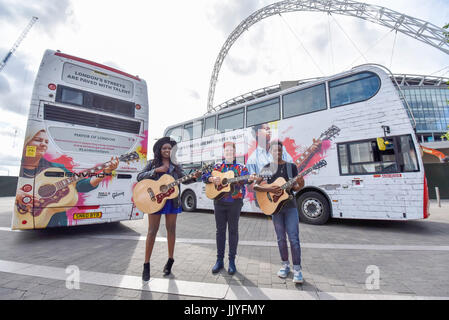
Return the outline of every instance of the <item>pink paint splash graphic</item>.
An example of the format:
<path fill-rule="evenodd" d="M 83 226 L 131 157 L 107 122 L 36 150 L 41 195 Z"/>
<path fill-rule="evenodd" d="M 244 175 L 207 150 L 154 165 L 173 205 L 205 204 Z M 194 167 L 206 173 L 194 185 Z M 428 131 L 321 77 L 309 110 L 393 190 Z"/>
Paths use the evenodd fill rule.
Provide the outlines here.
<path fill-rule="evenodd" d="M 303 170 L 305 170 L 313 166 L 313 165 L 326 157 L 327 150 L 329 150 L 331 146 L 331 141 L 327 140 L 323 140 L 321 146 L 319 149 L 312 157 L 308 162 Z M 301 146 L 296 145 L 295 141 L 293 139 L 287 138 L 282 141 L 282 142 L 287 151 L 292 157 L 294 161 L 295 161 L 300 158 L 302 154 L 299 150 L 302 150 Z M 303 149 L 304 151 L 307 149 Z"/>

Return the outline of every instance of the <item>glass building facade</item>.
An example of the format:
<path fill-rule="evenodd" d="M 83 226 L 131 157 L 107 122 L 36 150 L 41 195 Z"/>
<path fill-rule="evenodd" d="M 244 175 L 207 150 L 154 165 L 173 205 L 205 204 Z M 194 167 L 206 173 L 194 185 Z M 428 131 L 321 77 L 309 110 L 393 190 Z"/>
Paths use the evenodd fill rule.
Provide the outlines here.
<path fill-rule="evenodd" d="M 418 136 L 421 138 L 421 142 L 428 142 L 441 141 L 441 135 L 445 133 L 449 130 L 449 91 L 448 86 L 408 86 L 401 88 L 416 120 L 416 128 Z"/>

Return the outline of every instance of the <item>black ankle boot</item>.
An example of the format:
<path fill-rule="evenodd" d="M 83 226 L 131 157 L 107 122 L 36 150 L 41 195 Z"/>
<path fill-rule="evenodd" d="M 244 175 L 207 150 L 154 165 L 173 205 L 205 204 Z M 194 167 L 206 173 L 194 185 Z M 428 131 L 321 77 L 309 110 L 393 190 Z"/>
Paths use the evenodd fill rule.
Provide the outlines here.
<path fill-rule="evenodd" d="M 165 276 L 169 275 L 171 273 L 171 269 L 174 262 L 174 259 L 170 258 L 169 258 L 165 266 L 164 265 L 164 269 L 163 271 Z"/>
<path fill-rule="evenodd" d="M 148 263 L 144 263 L 144 268 L 142 274 L 142 280 L 145 281 L 149 281 L 150 277 L 150 264 Z"/>
<path fill-rule="evenodd" d="M 223 259 L 218 258 L 215 265 L 213 266 L 212 271 L 213 274 L 217 273 L 224 267 L 224 263 Z"/>
<path fill-rule="evenodd" d="M 229 261 L 229 265 L 228 274 L 232 275 L 236 273 L 235 259 L 234 258 L 230 258 Z"/>

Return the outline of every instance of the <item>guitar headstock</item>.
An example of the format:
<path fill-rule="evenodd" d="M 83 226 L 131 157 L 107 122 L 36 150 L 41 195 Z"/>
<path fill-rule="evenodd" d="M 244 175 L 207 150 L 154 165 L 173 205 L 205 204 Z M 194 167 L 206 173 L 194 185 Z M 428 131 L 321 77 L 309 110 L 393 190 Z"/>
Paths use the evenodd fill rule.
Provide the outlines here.
<path fill-rule="evenodd" d="M 324 160 L 320 160 L 320 161 L 313 165 L 312 169 L 315 170 L 317 170 L 321 168 L 326 166 L 327 164 L 328 163 Z"/>
<path fill-rule="evenodd" d="M 333 125 L 329 128 L 321 135 L 320 140 L 330 140 L 336 136 L 338 135 L 341 130 L 341 129 L 334 125 Z"/>
<path fill-rule="evenodd" d="M 265 181 L 271 178 L 272 176 L 272 174 L 257 174 L 256 176 L 257 178 L 261 178 Z"/>
<path fill-rule="evenodd" d="M 212 171 L 214 167 L 214 163 L 204 163 L 203 166 L 197 171 L 204 173 L 202 172 L 207 172 Z"/>
<path fill-rule="evenodd" d="M 125 162 L 132 162 L 140 159 L 138 153 L 134 151 L 134 152 L 129 153 L 124 155 L 121 155 L 119 158 L 120 161 Z"/>

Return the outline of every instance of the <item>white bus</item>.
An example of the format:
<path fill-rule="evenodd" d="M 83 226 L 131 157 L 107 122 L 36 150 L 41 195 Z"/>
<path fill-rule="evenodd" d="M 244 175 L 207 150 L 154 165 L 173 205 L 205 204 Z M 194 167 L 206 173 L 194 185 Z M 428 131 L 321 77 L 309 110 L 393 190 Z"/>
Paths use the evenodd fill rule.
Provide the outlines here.
<path fill-rule="evenodd" d="M 169 127 L 164 134 L 179 141 L 177 159 L 186 169 L 199 167 L 201 163 L 213 160 L 220 161 L 222 156 L 222 142 L 229 140 L 236 142 L 238 162 L 245 163 L 251 173 L 257 173 L 269 159 L 265 148 L 270 140 L 277 139 L 284 143 L 284 159 L 296 163 L 301 172 L 324 158 L 328 165 L 305 177 L 305 186 L 296 196 L 301 221 L 313 224 L 323 224 L 330 218 L 339 218 L 401 220 L 422 219 L 428 217 L 428 195 L 423 163 L 413 124 L 413 118 L 409 117 L 406 103 L 383 67 L 375 65 L 363 65 L 343 73 L 309 82 L 290 88 L 248 99 L 241 99 L 242 103 L 233 103 L 217 112 Z M 213 209 L 213 202 L 205 196 L 203 182 L 182 187 L 182 200 L 185 211 L 197 209 Z M 247 192 L 242 210 L 248 212 L 261 212 L 251 192 Z M 319 142 L 319 150 L 313 154 L 307 151 L 315 139 Z"/>
<path fill-rule="evenodd" d="M 146 82 L 142 79 L 113 68 L 57 51 L 46 50 L 39 68 L 32 94 L 12 222 L 12 229 L 40 229 L 49 227 L 68 226 L 109 222 L 131 219 L 140 219 L 144 216 L 132 205 L 132 190 L 138 172 L 142 170 L 146 159 L 148 135 L 148 99 Z M 113 158 L 114 162 L 120 161 L 117 168 L 111 172 L 103 171 Z"/>

